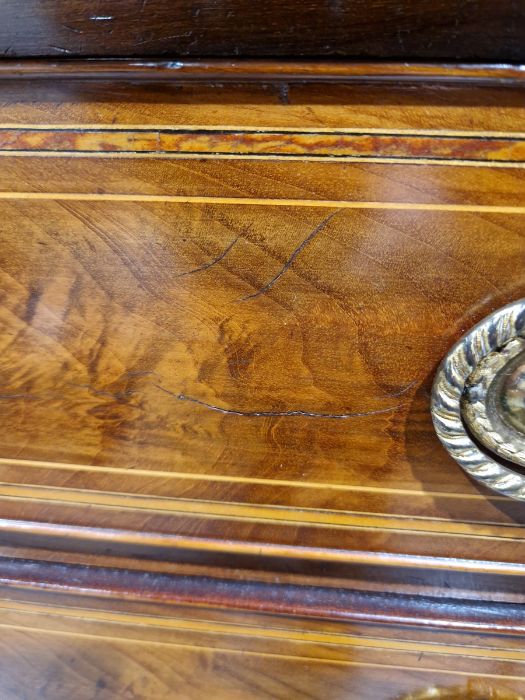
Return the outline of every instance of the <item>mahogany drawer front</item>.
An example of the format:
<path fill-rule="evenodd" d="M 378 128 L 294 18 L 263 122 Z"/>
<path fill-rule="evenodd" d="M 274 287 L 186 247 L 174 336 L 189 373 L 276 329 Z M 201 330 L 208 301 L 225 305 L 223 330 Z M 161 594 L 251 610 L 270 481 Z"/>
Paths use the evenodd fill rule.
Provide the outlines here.
<path fill-rule="evenodd" d="M 458 338 L 488 313 L 525 295 L 523 90 L 517 87 L 441 84 L 208 84 L 109 81 L 111 71 L 96 80 L 67 79 L 67 63 L 49 80 L 41 63 L 39 80 L 0 80 L 0 622 L 8 651 L 0 662 L 1 698 L 148 698 L 227 698 L 344 698 L 396 700 L 434 687 L 508 700 L 523 692 L 525 526 L 522 505 L 476 486 L 445 452 L 431 427 L 430 391 L 438 363 Z"/>
<path fill-rule="evenodd" d="M 51 593 L 36 586 L 2 585 L 0 592 L 0 623 L 6 651 L 0 661 L 0 685 L 4 699 L 64 700 L 73 696 L 79 700 L 90 700 L 95 696 L 105 700 L 120 696 L 153 700 L 182 697 L 200 699 L 212 692 L 215 698 L 280 698 L 284 699 L 356 697 L 360 700 L 394 700 L 435 697 L 458 698 L 519 700 L 525 690 L 523 636 L 497 634 L 496 620 L 491 634 L 388 624 L 342 621 L 234 610 L 230 608 L 194 606 L 177 601 L 161 576 L 145 597 L 139 577 L 140 590 L 132 590 L 136 582 L 122 572 L 119 599 L 105 591 L 89 590 L 88 577 L 76 570 L 74 587 Z M 65 570 L 55 576 L 55 584 L 64 576 L 64 585 L 72 572 Z M 41 584 L 50 582 L 40 570 Z"/>
<path fill-rule="evenodd" d="M 47 537 L 46 523 L 63 526 L 58 536 L 68 539 L 70 525 L 104 538 L 107 527 L 118 530 L 115 547 L 200 547 L 250 556 L 261 548 L 270 556 L 292 556 L 312 562 L 391 555 L 420 566 L 419 556 L 499 562 L 504 568 L 523 563 L 522 513 L 518 506 L 482 492 L 454 465 L 434 436 L 429 413 L 429 391 L 436 366 L 456 337 L 489 311 L 523 295 L 523 139 L 515 130 L 523 111 L 520 89 L 448 88 L 448 103 L 437 102 L 438 88 L 421 88 L 415 103 L 412 90 L 315 85 L 289 88 L 286 105 L 263 85 L 217 91 L 206 86 L 131 86 L 37 82 L 3 83 L 5 106 L 1 107 L 2 317 L 3 322 L 1 475 L 5 520 L 35 521 L 35 539 Z M 464 107 L 474 96 L 481 106 L 475 110 Z"/>

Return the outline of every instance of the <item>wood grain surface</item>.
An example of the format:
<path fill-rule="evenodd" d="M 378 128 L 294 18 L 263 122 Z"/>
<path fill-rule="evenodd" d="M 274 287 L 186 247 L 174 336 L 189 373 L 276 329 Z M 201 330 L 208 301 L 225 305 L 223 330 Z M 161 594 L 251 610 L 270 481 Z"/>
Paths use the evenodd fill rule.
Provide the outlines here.
<path fill-rule="evenodd" d="M 261 85 L 216 93 L 213 87 L 112 87 L 105 83 L 30 86 L 7 82 L 0 111 L 2 246 L 2 443 L 0 461 L 4 537 L 45 544 L 54 536 L 63 547 L 114 548 L 172 558 L 194 550 L 205 559 L 222 553 L 294 563 L 383 564 L 519 573 L 525 565 L 524 522 L 520 506 L 479 491 L 444 453 L 432 432 L 427 396 L 436 365 L 458 335 L 491 310 L 524 294 L 522 91 L 485 88 L 448 89 L 446 102 L 438 101 L 439 89 L 423 88 L 415 105 L 411 89 L 291 87 L 286 103 Z M 201 124 L 193 123 L 205 104 L 208 114 Z M 485 102 L 478 111 L 463 106 L 472 101 Z M 383 121 L 395 113 L 397 124 Z"/>
<path fill-rule="evenodd" d="M 240 59 L 202 58 L 180 58 L 176 60 L 149 57 L 141 59 L 112 58 L 82 59 L 67 58 L 57 59 L 37 57 L 23 60 L 4 58 L 0 63 L 0 79 L 61 80 L 106 80 L 148 83 L 161 81 L 179 84 L 194 82 L 264 83 L 279 84 L 282 93 L 286 94 L 282 82 L 296 83 L 301 81 L 344 84 L 353 83 L 367 84 L 374 83 L 387 83 L 391 85 L 424 83 L 429 84 L 460 84 L 466 80 L 471 85 L 522 86 L 525 78 L 521 64 L 442 63 L 414 61 L 400 63 L 389 61 L 374 62 L 320 59 L 310 60 L 285 59 L 281 60 L 245 58 Z"/>
<path fill-rule="evenodd" d="M 452 0 L 360 0 L 333 2 L 314 0 L 262 0 L 257 3 L 235 0 L 229 2 L 178 0 L 99 0 L 95 5 L 74 0 L 27 0 L 22 4 L 9 0 L 2 2 L 2 24 L 0 28 L 0 51 L 5 56 L 51 56 L 58 57 L 83 56 L 227 56 L 313 57 L 326 56 L 385 59 L 452 59 L 500 62 L 524 61 L 525 15 L 522 3 L 505 0 L 495 3 L 488 0 L 470 0 L 460 3 Z"/>
<path fill-rule="evenodd" d="M 525 691 L 523 637 L 511 637 L 495 633 L 479 634 L 371 623 L 360 621 L 331 621 L 256 612 L 239 612 L 227 607 L 196 607 L 154 597 L 129 598 L 122 587 L 120 598 L 110 598 L 102 591 L 96 596 L 72 587 L 51 593 L 27 588 L 20 583 L 0 586 L 0 626 L 4 650 L 0 662 L 0 689 L 5 699 L 58 700 L 69 698 L 110 700 L 116 697 L 145 700 L 168 698 L 202 698 L 211 693 L 218 698 L 272 698 L 293 699 L 330 697 L 369 700 L 397 700 L 406 695 L 438 687 L 450 690 L 449 698 L 514 700 Z M 149 590 L 161 594 L 154 584 Z M 80 575 L 78 582 L 89 580 Z"/>
<path fill-rule="evenodd" d="M 0 627 L 1 631 L 0 696 L 9 700 L 205 698 L 343 698 L 395 700 L 439 687 L 470 698 L 523 696 L 524 513 L 521 505 L 480 490 L 443 451 L 430 425 L 429 392 L 437 364 L 456 339 L 486 313 L 525 294 L 523 91 L 512 87 L 429 84 L 280 84 L 221 85 L 64 80 L 0 80 Z"/>

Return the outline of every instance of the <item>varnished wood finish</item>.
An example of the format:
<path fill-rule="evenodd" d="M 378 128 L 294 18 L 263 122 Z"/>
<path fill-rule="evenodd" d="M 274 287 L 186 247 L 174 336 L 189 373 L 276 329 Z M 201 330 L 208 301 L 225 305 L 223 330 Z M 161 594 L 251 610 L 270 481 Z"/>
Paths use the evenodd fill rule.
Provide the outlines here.
<path fill-rule="evenodd" d="M 428 394 L 438 362 L 456 339 L 485 314 L 525 294 L 523 91 L 517 87 L 453 85 L 266 84 L 237 86 L 111 82 L 105 77 L 91 81 L 0 80 L 0 381 L 0 623 L 9 653 L 0 664 L 1 697 L 68 700 L 76 683 L 75 698 L 204 698 L 274 698 L 337 697 L 390 700 L 429 686 L 466 687 L 472 682 L 523 694 L 524 513 L 521 505 L 481 490 L 449 459 L 433 433 Z"/>
<path fill-rule="evenodd" d="M 523 66 L 514 64 L 488 64 L 409 62 L 359 62 L 320 60 L 313 61 L 285 59 L 279 62 L 269 59 L 198 59 L 180 58 L 176 60 L 146 59 L 140 60 L 102 58 L 94 59 L 28 59 L 20 60 L 4 58 L 0 63 L 0 75 L 1 79 L 60 80 L 118 80 L 148 82 L 167 82 L 176 83 L 217 81 L 240 83 L 260 82 L 278 83 L 282 92 L 282 83 L 303 81 L 329 83 L 380 83 L 397 84 L 401 83 L 460 84 L 466 80 L 472 85 L 490 85 L 521 86 L 525 79 Z"/>
<path fill-rule="evenodd" d="M 217 158 L 256 158 L 286 160 L 291 159 L 397 162 L 444 164 L 474 165 L 484 163 L 491 166 L 525 167 L 525 134 L 497 134 L 455 133 L 443 134 L 438 131 L 397 133 L 386 130 L 307 130 L 281 131 L 273 129 L 256 129 L 199 127 L 183 128 L 120 127 L 102 128 L 96 125 L 90 128 L 41 126 L 18 128 L 0 126 L 0 155 L 22 154 L 85 156 L 92 154 L 96 157 L 154 155 L 161 157 L 188 157 L 213 156 Z"/>
<path fill-rule="evenodd" d="M 262 0 L 258 2 L 202 0 L 197 4 L 191 0 L 101 0 L 94 5 L 76 0 L 26 0 L 22 5 L 13 0 L 4 0 L 2 4 L 2 23 L 0 27 L 0 50 L 4 56 L 126 56 L 263 56 L 278 57 L 301 56 L 309 57 L 328 56 L 385 59 L 452 59 L 487 61 L 519 61 L 524 59 L 525 13 L 522 2 L 481 0 L 459 3 L 453 0 L 345 0 L 338 2 L 315 0 Z"/>
<path fill-rule="evenodd" d="M 195 607 L 166 597 L 162 602 L 162 584 L 157 588 L 155 579 L 136 597 L 128 597 L 122 587 L 119 598 L 109 598 L 103 589 L 96 598 L 78 587 L 86 579 L 80 575 L 76 586 L 67 585 L 47 593 L 15 583 L 0 586 L 0 627 L 5 648 L 0 661 L 0 685 L 3 699 L 25 698 L 43 700 L 128 697 L 152 700 L 164 698 L 202 698 L 212 692 L 215 698 L 324 698 L 328 689 L 332 697 L 389 700 L 432 686 L 472 691 L 469 697 L 481 700 L 481 688 L 493 693 L 484 697 L 506 699 L 525 691 L 523 639 L 494 634 L 465 633 L 359 621 L 330 621 L 298 616 L 267 614 L 214 607 Z M 70 571 L 66 576 L 79 576 L 79 571 Z"/>
<path fill-rule="evenodd" d="M 21 589 L 37 594 L 48 591 L 86 596 L 113 600 L 140 601 L 145 599 L 159 604 L 184 605 L 193 608 L 226 609 L 246 614 L 255 612 L 323 620 L 329 619 L 354 623 L 359 622 L 394 625 L 419 629 L 436 629 L 511 635 L 519 638 L 525 634 L 525 610 L 520 598 L 518 603 L 492 601 L 486 600 L 482 606 L 479 600 L 453 598 L 459 592 L 452 587 L 451 597 L 435 597 L 409 595 L 392 591 L 387 595 L 369 590 L 358 590 L 354 580 L 346 582 L 346 586 L 298 585 L 284 581 L 259 581 L 251 574 L 251 580 L 238 581 L 231 578 L 213 578 L 208 576 L 180 575 L 134 570 L 123 567 L 106 568 L 2 557 L 0 561 L 0 580 L 3 587 L 9 591 Z M 370 588 L 370 580 L 364 583 Z"/>
<path fill-rule="evenodd" d="M 55 126 L 45 126 L 35 94 L 7 82 L 3 87 L 9 103 L 0 116 L 6 126 L 11 115 L 31 126 L 5 129 L 2 207 L 4 220 L 4 361 L 2 486 L 5 537 L 19 533 L 43 544 L 52 536 L 94 549 L 98 540 L 161 557 L 196 549 L 205 559 L 227 550 L 231 555 L 310 562 L 398 564 L 440 567 L 508 572 L 525 564 L 521 509 L 477 490 L 444 453 L 434 436 L 428 412 L 428 392 L 436 364 L 459 334 L 482 315 L 524 293 L 522 219 L 524 212 L 522 169 L 501 166 L 502 141 L 518 155 L 524 144 L 520 131 L 466 131 L 454 103 L 438 107 L 449 120 L 448 129 L 436 131 L 430 108 L 414 110 L 410 91 L 398 93 L 396 111 L 404 129 L 365 136 L 369 149 L 406 143 L 411 163 L 392 153 L 388 163 L 316 162 L 338 147 L 355 152 L 363 137 L 351 123 L 363 118 L 360 104 L 316 106 L 316 118 L 330 117 L 306 134 L 303 119 L 318 94 L 316 86 L 298 88 L 286 106 L 263 88 L 233 89 L 239 103 L 257 98 L 258 106 L 221 108 L 221 130 L 212 111 L 203 127 L 186 128 L 184 139 L 200 159 L 184 159 L 184 151 L 171 152 L 159 126 L 173 110 L 173 92 L 156 93 L 154 133 L 133 101 L 119 101 L 121 127 L 90 117 L 87 130 L 61 97 Z M 253 140 L 269 137 L 255 126 L 258 113 L 265 128 L 281 117 L 287 127 L 277 132 L 280 153 L 300 149 L 298 162 L 278 161 L 254 150 Z M 510 89 L 497 109 L 499 125 L 520 123 L 521 93 Z M 189 100 L 176 103 L 179 124 L 187 124 L 211 87 L 186 91 Z M 108 158 L 103 138 L 131 144 L 133 159 Z M 111 92 L 103 83 L 86 87 L 86 100 L 110 99 Z M 197 152 L 211 141 L 232 157 L 226 161 Z M 444 144 L 459 142 L 460 164 L 442 157 Z M 141 137 L 149 139 L 167 160 L 137 148 Z M 328 129 L 336 118 L 345 131 L 336 142 Z M 18 155 L 25 134 L 36 154 Z M 242 130 L 243 114 L 250 114 L 247 137 Z M 82 141 L 90 144 L 89 158 L 83 157 Z M 379 118 L 385 107 L 368 107 Z M 351 100 L 366 99 L 360 88 Z M 36 522 L 29 530 L 19 520 Z"/>

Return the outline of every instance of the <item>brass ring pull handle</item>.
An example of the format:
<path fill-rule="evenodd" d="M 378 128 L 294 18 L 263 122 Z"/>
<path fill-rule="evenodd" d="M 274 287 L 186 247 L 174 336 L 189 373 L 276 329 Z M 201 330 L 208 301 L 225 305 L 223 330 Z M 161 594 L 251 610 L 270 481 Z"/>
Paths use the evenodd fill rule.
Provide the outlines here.
<path fill-rule="evenodd" d="M 525 299 L 521 299 L 489 315 L 460 339 L 443 360 L 438 370 L 433 386 L 431 408 L 435 430 L 444 447 L 466 472 L 485 485 L 503 494 L 519 500 L 525 500 L 525 472 L 519 469 L 525 467 Z"/>

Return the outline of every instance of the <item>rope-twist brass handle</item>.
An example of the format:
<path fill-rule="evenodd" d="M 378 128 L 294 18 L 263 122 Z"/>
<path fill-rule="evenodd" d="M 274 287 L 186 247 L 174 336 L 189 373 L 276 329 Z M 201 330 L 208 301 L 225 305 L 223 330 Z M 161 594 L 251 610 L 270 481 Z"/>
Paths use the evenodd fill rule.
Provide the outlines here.
<path fill-rule="evenodd" d="M 432 395 L 432 416 L 437 435 L 449 453 L 470 475 L 490 488 L 516 499 L 525 500 L 525 473 L 520 468 L 525 466 L 525 299 L 521 299 L 491 314 L 461 338 L 444 359 L 435 378 Z"/>

